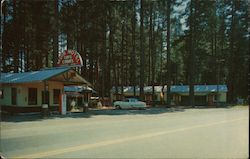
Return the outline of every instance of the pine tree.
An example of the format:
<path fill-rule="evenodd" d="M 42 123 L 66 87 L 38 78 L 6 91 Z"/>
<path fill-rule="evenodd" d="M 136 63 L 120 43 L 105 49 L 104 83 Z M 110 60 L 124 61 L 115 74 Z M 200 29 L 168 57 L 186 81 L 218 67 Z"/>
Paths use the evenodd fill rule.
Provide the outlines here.
<path fill-rule="evenodd" d="M 145 61 L 144 44 L 144 6 L 143 8 L 144 4 L 144 2 L 145 1 L 141 0 L 140 15 L 140 99 L 143 100 L 144 100 L 144 80 L 145 76 L 144 75 Z"/>

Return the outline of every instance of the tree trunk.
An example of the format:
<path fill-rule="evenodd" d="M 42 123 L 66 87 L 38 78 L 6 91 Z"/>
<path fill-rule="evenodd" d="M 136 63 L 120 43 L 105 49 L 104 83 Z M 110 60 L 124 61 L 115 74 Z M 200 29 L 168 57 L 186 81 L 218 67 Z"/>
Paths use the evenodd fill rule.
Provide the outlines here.
<path fill-rule="evenodd" d="M 156 63 L 155 58 L 156 54 L 155 43 L 155 36 L 156 38 L 154 31 L 155 20 L 155 16 L 154 14 L 153 21 L 153 26 L 151 30 L 152 32 L 151 34 L 152 38 L 151 53 L 152 61 L 151 59 L 152 63 L 152 67 L 151 65 L 152 71 L 152 106 L 155 106 L 155 61 Z M 152 6 L 152 1 L 151 4 Z"/>
<path fill-rule="evenodd" d="M 163 72 L 163 36 L 162 32 L 163 32 L 161 29 L 161 32 L 160 37 L 161 35 L 160 40 L 160 83 L 162 87 L 161 92 L 163 96 L 163 100 L 161 100 L 161 104 L 163 104 L 164 100 L 164 92 L 165 82 L 163 82 L 163 74 L 162 76 Z M 163 27 L 163 22 L 162 25 Z"/>
<path fill-rule="evenodd" d="M 128 86 L 129 84 L 129 80 L 130 76 L 129 71 L 129 54 L 128 56 L 129 48 L 129 35 L 127 27 L 126 26 L 125 32 L 126 38 L 125 53 L 125 67 L 126 65 L 125 70 L 125 85 Z M 126 18 L 128 18 L 127 16 Z"/>
<path fill-rule="evenodd" d="M 91 84 L 92 83 L 93 85 L 93 78 L 94 70 L 93 72 L 94 66 L 93 55 L 94 51 L 93 46 L 92 44 L 90 47 L 89 62 L 89 66 L 90 64 L 88 71 L 88 78 Z"/>
<path fill-rule="evenodd" d="M 81 72 L 83 76 L 87 76 L 87 56 L 86 47 L 83 42 L 83 39 L 79 40 L 81 41 L 80 44 L 80 54 L 82 55 L 83 65 Z"/>
<path fill-rule="evenodd" d="M 115 94 L 116 94 L 120 93 L 118 91 L 118 81 L 119 79 L 117 73 L 117 56 L 113 55 L 113 67 L 114 65 L 113 70 L 114 77 L 115 89 Z"/>
<path fill-rule="evenodd" d="M 59 25 L 58 21 L 59 17 L 58 16 L 58 0 L 54 0 L 54 14 L 53 29 L 53 67 L 56 67 L 57 66 L 58 54 L 58 23 Z"/>
<path fill-rule="evenodd" d="M 131 78 L 133 89 L 133 95 L 135 98 L 136 94 L 136 83 L 135 79 L 136 73 L 136 60 L 135 57 L 136 59 L 135 55 L 136 57 L 135 49 L 135 29 L 136 25 L 135 27 L 136 23 L 136 7 L 135 9 L 136 4 L 136 0 L 133 0 L 133 10 L 132 25 L 132 45 L 131 60 Z"/>
<path fill-rule="evenodd" d="M 171 66 L 170 51 L 171 53 L 170 48 L 170 9 L 171 5 L 170 2 L 171 4 L 170 0 L 168 1 L 167 2 L 167 75 L 168 73 L 167 78 L 167 105 L 170 106 L 171 104 L 171 98 L 170 94 L 171 92 L 170 93 L 171 83 L 171 68 L 170 68 Z"/>
<path fill-rule="evenodd" d="M 108 84 L 107 85 L 109 86 L 107 86 L 110 91 L 111 87 L 111 83 L 112 83 L 111 79 L 112 63 L 112 59 L 111 59 L 113 56 L 113 28 L 112 13 L 113 13 L 112 10 L 112 6 L 110 6 L 109 13 L 109 25 L 110 29 L 109 40 L 109 47 L 108 62 L 108 68 L 107 72 L 108 70 L 107 80 Z M 109 4 L 112 5 L 112 3 Z"/>
<path fill-rule="evenodd" d="M 123 18 L 122 21 L 122 30 L 121 45 L 121 93 L 123 97 L 124 93 L 123 88 L 124 86 L 124 36 L 125 32 L 124 34 L 125 30 L 125 18 Z M 124 5 L 123 3 L 123 7 L 122 9 L 123 15 L 125 14 L 125 10 Z"/>
<path fill-rule="evenodd" d="M 148 31 L 149 37 L 149 47 L 148 51 L 149 49 L 148 58 L 148 85 L 151 85 L 152 84 L 151 81 L 152 83 L 151 78 L 151 73 L 152 69 L 151 71 L 152 67 L 151 69 L 152 64 L 151 66 L 152 62 L 151 60 L 152 56 L 152 2 L 150 2 L 150 6 L 149 15 L 150 16 L 149 19 L 150 17 L 149 24 L 149 33 Z"/>
<path fill-rule="evenodd" d="M 190 102 L 190 106 L 194 107 L 195 106 L 194 99 L 194 59 L 193 38 L 194 35 L 193 35 L 195 31 L 194 28 L 194 24 L 193 24 L 194 19 L 193 12 L 193 7 L 196 8 L 193 6 L 194 0 L 191 0 L 190 11 L 190 51 L 189 72 L 189 94 Z"/>
<path fill-rule="evenodd" d="M 228 85 L 228 99 L 230 103 L 236 102 L 234 101 L 236 100 L 235 93 L 235 88 L 234 83 L 235 79 L 234 62 L 233 62 L 235 57 L 235 53 L 234 49 L 235 41 L 234 37 L 235 27 L 235 3 L 236 2 L 232 1 L 232 9 L 231 13 L 232 17 L 230 29 L 231 29 L 230 40 L 230 47 L 229 64 L 229 68 Z"/>
<path fill-rule="evenodd" d="M 19 32 L 18 25 L 17 10 L 17 1 L 15 0 L 13 0 L 13 26 L 15 31 L 17 31 L 16 37 L 14 39 L 14 45 L 15 43 L 14 47 L 13 54 L 14 67 L 14 71 L 15 73 L 19 72 Z"/>
<path fill-rule="evenodd" d="M 161 30 L 160 39 L 160 84 L 163 86 L 164 85 L 163 80 L 163 75 L 162 77 L 163 71 L 163 39 L 162 35 L 163 37 L 162 32 Z"/>
<path fill-rule="evenodd" d="M 106 13 L 103 18 L 103 33 L 102 46 L 103 44 L 102 49 L 102 53 L 101 57 L 102 57 L 101 61 L 102 65 L 102 81 L 101 90 L 102 98 L 104 98 L 106 91 L 106 84 L 105 86 L 106 80 Z"/>
<path fill-rule="evenodd" d="M 1 67 L 0 69 L 0 75 L 2 71 L 5 72 L 7 72 L 6 59 L 8 51 L 7 47 L 6 34 L 6 24 L 7 8 L 7 1 L 4 3 L 3 1 L 2 5 L 2 9 L 3 15 L 2 17 L 1 15 L 1 21 L 2 23 L 2 18 L 3 16 L 3 25 L 1 25 L 0 34 L 1 32 L 1 45 L 2 47 L 1 46 L 0 64 L 1 62 L 3 67 L 1 71 Z"/>
<path fill-rule="evenodd" d="M 140 17 L 140 47 L 141 51 L 140 56 L 140 99 L 143 100 L 144 100 L 144 80 L 145 76 L 144 78 L 145 61 L 144 44 L 144 10 L 143 6 L 144 4 L 143 0 L 141 0 Z"/>

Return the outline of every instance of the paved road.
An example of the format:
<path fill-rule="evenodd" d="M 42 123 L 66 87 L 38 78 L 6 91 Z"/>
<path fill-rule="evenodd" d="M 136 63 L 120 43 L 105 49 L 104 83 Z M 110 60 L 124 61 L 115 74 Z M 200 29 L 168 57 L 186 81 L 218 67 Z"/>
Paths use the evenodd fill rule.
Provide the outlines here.
<path fill-rule="evenodd" d="M 69 115 L 65 117 L 52 117 L 48 119 L 43 119 L 38 116 L 30 116 L 10 118 L 1 123 L 1 151 L 7 158 L 105 158 L 247 158 L 249 153 L 248 149 L 249 145 L 249 127 L 249 114 L 248 108 L 219 108 L 217 109 L 187 109 L 183 111 L 172 111 L 164 109 L 132 110 L 114 110 L 92 111 L 87 114 L 80 113 Z"/>

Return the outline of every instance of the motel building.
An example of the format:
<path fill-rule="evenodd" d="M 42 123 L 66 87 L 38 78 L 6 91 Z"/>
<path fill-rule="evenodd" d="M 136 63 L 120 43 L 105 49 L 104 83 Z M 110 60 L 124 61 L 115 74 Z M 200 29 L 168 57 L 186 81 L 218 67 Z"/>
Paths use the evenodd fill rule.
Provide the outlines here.
<path fill-rule="evenodd" d="M 65 91 L 65 86 L 82 86 L 87 87 L 92 85 L 87 81 L 76 71 L 72 67 L 66 66 L 58 66 L 60 67 L 48 68 L 37 71 L 28 72 L 12 73 L 1 73 L 0 82 L 0 89 L 1 93 L 0 104 L 2 112 L 8 112 L 12 114 L 16 113 L 33 112 L 42 112 L 45 108 L 53 111 L 66 112 L 67 104 L 67 97 Z M 73 52 L 66 52 L 60 56 L 67 56 L 67 61 L 70 57 Z M 82 96 L 83 100 L 89 97 Z M 60 57 L 61 62 L 64 57 Z"/>
<path fill-rule="evenodd" d="M 226 85 L 195 85 L 194 88 L 195 101 L 195 105 L 200 106 L 209 106 L 213 107 L 214 105 L 215 107 L 218 102 L 220 105 L 226 104 L 227 100 L 227 94 L 228 90 Z M 170 91 L 171 101 L 171 105 L 178 105 L 185 106 L 189 105 L 189 86 L 187 85 L 172 85 Z M 125 98 L 129 98 L 134 97 L 134 89 L 132 86 L 124 86 L 123 89 L 123 96 L 121 92 L 121 87 L 117 87 L 117 91 L 114 86 L 110 92 L 111 99 L 113 102 L 119 100 L 121 100 Z M 163 86 L 155 86 L 154 89 L 154 102 L 157 104 L 166 104 L 167 98 L 167 88 L 166 84 L 163 88 Z M 153 97 L 152 90 L 152 86 L 145 86 L 144 89 L 144 101 L 148 104 L 146 105 L 151 105 Z M 136 94 L 135 98 L 139 98 L 139 94 L 140 90 L 138 86 L 135 89 L 135 94 Z"/>

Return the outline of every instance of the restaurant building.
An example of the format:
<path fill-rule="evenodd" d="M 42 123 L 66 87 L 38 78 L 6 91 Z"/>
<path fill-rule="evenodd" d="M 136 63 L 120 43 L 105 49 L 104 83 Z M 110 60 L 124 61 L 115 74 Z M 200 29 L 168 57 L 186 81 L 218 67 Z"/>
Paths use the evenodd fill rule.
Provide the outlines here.
<path fill-rule="evenodd" d="M 47 105 L 50 110 L 54 110 L 59 111 L 60 95 L 65 93 L 64 90 L 64 86 L 80 85 L 85 86 L 90 86 L 91 84 L 87 81 L 77 72 L 69 67 L 54 67 L 56 68 L 51 68 L 43 69 L 38 71 L 15 73 L 1 73 L 0 83 L 0 87 L 2 94 L 0 99 L 1 111 L 6 111 L 11 113 L 30 112 L 38 112 L 42 111 L 42 106 Z"/>

